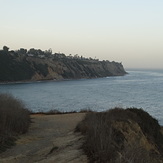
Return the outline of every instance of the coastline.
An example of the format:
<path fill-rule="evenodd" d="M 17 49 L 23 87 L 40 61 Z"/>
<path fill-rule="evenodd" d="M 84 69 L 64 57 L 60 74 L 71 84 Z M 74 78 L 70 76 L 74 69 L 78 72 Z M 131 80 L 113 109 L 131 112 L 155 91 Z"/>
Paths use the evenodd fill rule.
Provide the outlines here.
<path fill-rule="evenodd" d="M 27 80 L 13 81 L 2 81 L 4 82 L 0 81 L 0 85 L 4 85 L 3 84 L 5 85 L 10 84 L 28 84 L 33 83 L 48 82 L 54 82 L 67 81 L 80 80 L 84 79 L 82 80 L 87 79 L 96 79 L 100 78 L 98 79 L 102 78 L 106 78 L 115 77 L 124 76 L 130 73 L 127 72 L 123 75 L 117 75 L 109 76 L 101 77 L 97 77 L 83 78 L 78 78 L 64 79 L 49 79 L 35 80 Z"/>

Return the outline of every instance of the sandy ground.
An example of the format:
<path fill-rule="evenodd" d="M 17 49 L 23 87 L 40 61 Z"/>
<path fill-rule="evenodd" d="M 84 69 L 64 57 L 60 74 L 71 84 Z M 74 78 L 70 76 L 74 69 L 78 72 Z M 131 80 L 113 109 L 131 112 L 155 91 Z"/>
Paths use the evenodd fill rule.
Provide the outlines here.
<path fill-rule="evenodd" d="M 80 148 L 83 141 L 83 137 L 78 133 L 74 133 L 74 130 L 77 124 L 84 118 L 85 114 L 83 113 L 75 113 L 71 114 L 51 115 L 31 115 L 32 122 L 28 133 L 23 135 L 16 141 L 16 145 L 4 152 L 0 154 L 0 163 L 31 163 L 35 162 L 44 163 L 83 163 L 87 162 L 87 157 L 83 153 L 83 152 Z"/>

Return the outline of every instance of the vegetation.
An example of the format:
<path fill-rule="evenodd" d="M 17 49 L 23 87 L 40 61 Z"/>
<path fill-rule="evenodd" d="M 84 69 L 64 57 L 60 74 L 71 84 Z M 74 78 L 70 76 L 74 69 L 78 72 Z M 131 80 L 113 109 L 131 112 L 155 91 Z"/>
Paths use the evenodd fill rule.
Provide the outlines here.
<path fill-rule="evenodd" d="M 63 59 L 68 59 L 83 60 L 90 60 L 94 61 L 92 60 L 98 61 L 98 58 L 97 60 L 95 56 L 95 59 L 91 58 L 92 57 L 86 58 L 82 56 L 78 56 L 80 55 L 76 54 L 74 56 L 71 54 L 68 55 L 70 56 L 67 56 L 63 53 L 54 53 L 53 55 L 52 50 L 51 48 L 47 50 L 43 51 L 40 49 L 36 49 L 32 48 L 28 50 L 23 48 L 21 48 L 17 50 L 14 51 L 14 50 L 9 51 L 10 48 L 6 46 L 3 46 L 3 50 L 2 48 L 1 52 L 6 52 L 6 54 L 19 57 L 22 56 L 40 57 L 41 58 L 52 58 L 56 59 L 54 58 L 60 59 L 58 58 Z"/>
<path fill-rule="evenodd" d="M 163 135 L 161 134 L 160 127 L 156 119 L 152 118 L 149 114 L 145 112 L 141 109 L 130 108 L 125 110 L 120 108 L 116 108 L 105 112 L 92 112 L 88 113 L 83 121 L 76 126 L 76 131 L 82 133 L 85 137 L 85 141 L 82 147 L 84 151 L 87 155 L 90 162 L 103 163 L 147 163 L 145 162 L 157 163 L 163 161 Z"/>
<path fill-rule="evenodd" d="M 19 134 L 22 134 L 27 132 L 30 124 L 30 113 L 25 107 L 21 101 L 16 99 L 10 95 L 6 94 L 0 94 L 0 152 L 5 150 L 7 148 L 14 144 L 14 142 L 16 138 Z"/>
<path fill-rule="evenodd" d="M 3 46 L 3 51 L 4 51 L 8 52 L 9 48 L 7 46 Z"/>
<path fill-rule="evenodd" d="M 9 53 L 5 51 L 1 51 L 0 54 L 0 81 L 13 81 L 24 80 L 28 80 L 32 78 L 30 77 L 34 74 L 34 70 L 33 70 L 30 65 L 26 59 L 21 60 L 21 62 L 16 60 L 13 56 L 7 54 Z"/>
<path fill-rule="evenodd" d="M 49 115 L 64 114 L 75 113 L 78 113 L 76 111 L 66 112 L 62 112 L 58 110 L 53 109 L 55 110 L 50 110 L 46 112 L 41 111 L 39 112 L 30 112 L 30 114 L 36 114 L 34 115 L 38 114 Z"/>

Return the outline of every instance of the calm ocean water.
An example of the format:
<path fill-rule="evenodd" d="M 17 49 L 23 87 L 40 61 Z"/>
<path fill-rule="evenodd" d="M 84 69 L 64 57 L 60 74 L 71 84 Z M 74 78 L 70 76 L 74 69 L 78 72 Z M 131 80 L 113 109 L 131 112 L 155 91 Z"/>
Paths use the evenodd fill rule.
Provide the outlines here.
<path fill-rule="evenodd" d="M 51 110 L 56 109 L 60 111 L 78 111 L 82 109 L 90 109 L 98 111 L 102 111 L 107 110 L 111 108 L 118 107 L 124 107 L 122 108 L 133 107 L 142 108 L 153 116 L 158 119 L 160 124 L 163 125 L 163 70 L 126 70 L 129 74 L 124 76 L 116 77 L 112 77 L 93 79 L 70 80 L 66 81 L 51 81 L 28 83 L 6 84 L 0 84 L 0 93 L 9 93 L 17 98 L 22 100 L 29 109 L 33 111 L 47 111 Z"/>

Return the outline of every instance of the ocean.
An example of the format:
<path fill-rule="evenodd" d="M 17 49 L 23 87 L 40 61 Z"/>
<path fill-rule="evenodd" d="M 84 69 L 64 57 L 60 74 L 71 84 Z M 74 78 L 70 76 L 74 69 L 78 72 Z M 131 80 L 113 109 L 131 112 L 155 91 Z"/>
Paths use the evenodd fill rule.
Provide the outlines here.
<path fill-rule="evenodd" d="M 79 111 L 83 109 L 89 109 L 97 111 L 104 111 L 116 107 L 128 108 L 131 107 L 141 108 L 146 111 L 159 121 L 160 124 L 163 125 L 163 70 L 133 70 L 125 70 L 129 73 L 126 76 L 110 77 L 91 79 L 70 80 L 58 81 L 46 81 L 34 82 L 20 83 L 0 84 L 0 93 L 7 93 L 11 94 L 15 97 L 23 101 L 27 108 L 35 112 L 42 111 L 57 110 L 65 112 L 70 111 Z"/>

